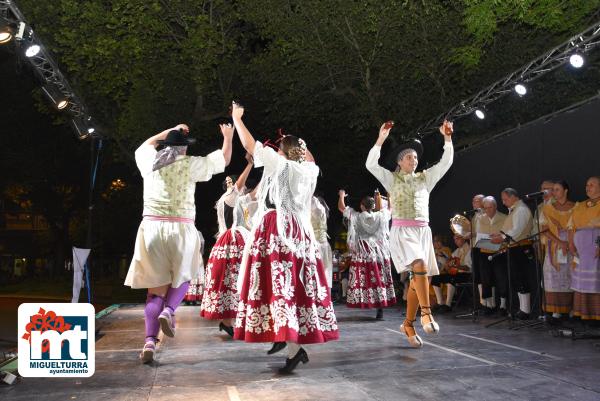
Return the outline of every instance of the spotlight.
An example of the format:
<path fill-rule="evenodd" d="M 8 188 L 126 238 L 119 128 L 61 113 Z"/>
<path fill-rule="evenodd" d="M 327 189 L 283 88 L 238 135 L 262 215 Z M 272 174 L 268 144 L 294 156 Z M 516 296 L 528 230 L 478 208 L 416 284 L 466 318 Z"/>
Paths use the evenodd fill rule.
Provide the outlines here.
<path fill-rule="evenodd" d="M 25 52 L 25 56 L 29 58 L 36 56 L 40 51 L 41 50 L 40 46 L 36 44 L 32 44 L 27 48 Z"/>
<path fill-rule="evenodd" d="M 12 24 L 7 21 L 2 20 L 1 16 L 0 18 L 0 44 L 4 44 L 10 42 L 13 38 L 15 31 L 16 24 Z"/>
<path fill-rule="evenodd" d="M 0 32 L 0 44 L 4 44 L 7 43 L 11 40 L 13 36 L 11 32 L 5 31 L 4 30 Z"/>
<path fill-rule="evenodd" d="M 89 127 L 87 131 L 89 134 L 93 134 L 95 132 L 95 128 L 91 127 Z"/>
<path fill-rule="evenodd" d="M 42 90 L 44 93 L 57 108 L 57 109 L 61 110 L 67 107 L 68 103 L 68 99 L 55 87 L 51 85 L 42 86 Z"/>
<path fill-rule="evenodd" d="M 484 111 L 480 109 L 476 109 L 475 112 L 476 117 L 482 120 L 485 119 L 485 115 Z"/>
<path fill-rule="evenodd" d="M 571 55 L 569 59 L 570 64 L 575 68 L 580 68 L 582 67 L 584 63 L 584 59 L 582 55 L 578 53 L 575 53 Z"/>
<path fill-rule="evenodd" d="M 522 84 L 516 84 L 514 88 L 515 92 L 520 96 L 524 96 L 527 92 L 527 88 Z"/>

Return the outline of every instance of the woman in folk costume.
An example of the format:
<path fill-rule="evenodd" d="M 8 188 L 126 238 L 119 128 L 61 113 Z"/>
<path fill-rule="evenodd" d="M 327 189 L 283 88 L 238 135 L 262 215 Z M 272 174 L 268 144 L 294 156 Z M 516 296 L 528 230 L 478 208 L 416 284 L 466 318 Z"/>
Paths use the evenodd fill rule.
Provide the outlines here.
<path fill-rule="evenodd" d="M 243 146 L 254 158 L 256 167 L 264 167 L 263 176 L 257 196 L 259 206 L 245 252 L 240 274 L 240 300 L 236 322 L 234 338 L 248 342 L 287 342 L 288 358 L 280 373 L 291 373 L 300 362 L 308 363 L 308 355 L 300 345 L 325 342 L 338 339 L 339 334 L 324 268 L 310 222 L 311 198 L 315 188 L 319 170 L 303 140 L 289 135 L 282 139 L 278 152 L 255 140 L 242 121 L 244 109 L 234 102 L 232 113 L 234 123 Z M 266 208 L 267 197 L 275 209 Z"/>
<path fill-rule="evenodd" d="M 395 295 L 392 277 L 389 244 L 389 222 L 391 215 L 388 209 L 376 210 L 376 203 L 374 198 L 369 196 L 363 198 L 360 203 L 361 213 L 345 205 L 344 199 L 347 195 L 344 190 L 339 190 L 338 208 L 348 220 L 348 247 L 351 253 L 351 260 L 349 270 L 349 286 L 347 294 L 347 306 L 353 308 L 377 308 L 376 319 L 383 319 L 383 307 L 391 306 L 396 303 Z"/>
<path fill-rule="evenodd" d="M 567 314 L 572 311 L 573 292 L 571 288 L 571 267 L 572 257 L 569 253 L 568 233 L 567 228 L 575 204 L 568 199 L 569 187 L 565 181 L 559 181 L 553 184 L 552 194 L 555 201 L 544 203 L 540 214 L 540 224 L 545 240 L 546 255 L 543 264 L 545 299 L 545 312 L 552 313 L 552 318 L 560 318 L 562 313 Z"/>
<path fill-rule="evenodd" d="M 394 173 L 379 165 L 381 146 L 387 138 L 391 127 L 386 123 L 380 128 L 379 135 L 374 147 L 370 150 L 365 166 L 382 184 L 391 195 L 393 221 L 390 236 L 390 247 L 392 259 L 398 272 L 409 271 L 411 275 L 407 301 L 406 318 L 399 330 L 406 335 L 411 346 L 418 348 L 423 346 L 421 338 L 417 335 L 413 324 L 416 318 L 417 308 L 421 306 L 421 324 L 425 333 L 438 333 L 439 327 L 432 317 L 429 299 L 429 284 L 428 277 L 439 273 L 432 241 L 432 235 L 428 224 L 429 216 L 429 196 L 435 185 L 448 170 L 453 162 L 453 148 L 451 139 L 452 123 L 445 121 L 440 130 L 445 139 L 443 155 L 439 163 L 424 171 L 415 173 L 423 149 L 420 141 L 414 140 L 397 149 L 396 169 Z"/>
<path fill-rule="evenodd" d="M 246 180 L 252 168 L 252 160 L 250 156 L 246 155 L 248 163 L 240 176 L 235 181 L 229 176 L 225 180 L 226 191 L 217 202 L 216 206 L 219 225 L 219 232 L 217 240 L 210 253 L 206 269 L 200 316 L 212 320 L 221 320 L 218 330 L 227 332 L 233 338 L 233 320 L 236 316 L 238 303 L 237 284 L 239 269 L 245 242 L 246 231 L 237 226 L 235 209 L 238 199 L 245 189 Z"/>
<path fill-rule="evenodd" d="M 203 288 L 204 284 L 204 272 L 205 271 L 201 270 L 199 276 L 191 280 L 187 291 L 185 295 L 183 300 L 186 305 L 195 304 L 202 299 Z M 202 233 L 198 230 L 198 234 L 200 238 L 200 254 L 202 260 L 204 253 L 204 247 L 205 241 Z"/>
<path fill-rule="evenodd" d="M 176 127 L 162 132 L 146 140 L 135 152 L 136 163 L 144 180 L 144 202 L 143 219 L 138 230 L 133 258 L 124 284 L 133 288 L 148 288 L 148 294 L 144 311 L 145 315 L 146 341 L 140 356 L 145 364 L 153 360 L 159 328 L 169 337 L 175 336 L 175 311 L 185 296 L 191 279 L 198 277 L 203 266 L 200 251 L 200 238 L 194 223 L 196 210 L 194 194 L 197 182 L 208 181 L 215 174 L 222 172 L 230 160 L 233 129 L 230 125 L 220 125 L 224 139 L 222 148 L 204 157 L 186 156 L 187 146 L 195 141 L 188 137 L 189 128 L 182 123 Z M 164 145 L 164 149 L 157 152 L 157 145 Z"/>
<path fill-rule="evenodd" d="M 329 208 L 323 197 L 315 194 L 312 198 L 311 203 L 311 221 L 315 236 L 315 238 L 319 245 L 321 257 L 325 270 L 328 286 L 331 290 L 333 274 L 333 255 L 331 247 L 328 241 L 327 226 L 327 220 L 329 217 Z"/>
<path fill-rule="evenodd" d="M 569 230 L 569 245 L 571 254 L 575 255 L 573 269 L 571 273 L 571 287 L 574 291 L 573 306 L 573 314 L 584 320 L 600 320 L 600 176 L 591 176 L 586 183 L 586 193 L 589 199 L 577 203 L 573 209 L 571 219 L 568 226 Z"/>

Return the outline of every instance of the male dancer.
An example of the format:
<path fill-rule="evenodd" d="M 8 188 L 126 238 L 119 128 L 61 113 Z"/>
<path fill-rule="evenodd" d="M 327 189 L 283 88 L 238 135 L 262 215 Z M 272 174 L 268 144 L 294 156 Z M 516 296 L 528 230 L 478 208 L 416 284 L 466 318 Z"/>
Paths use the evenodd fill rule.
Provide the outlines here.
<path fill-rule="evenodd" d="M 189 129 L 185 124 L 180 124 L 146 140 L 135 152 L 136 162 L 144 181 L 144 202 L 143 219 L 138 229 L 133 258 L 124 284 L 133 288 L 148 288 L 145 310 L 146 341 L 140 356 L 144 363 L 150 363 L 154 357 L 159 326 L 167 336 L 173 337 L 175 333 L 174 312 L 185 296 L 191 279 L 198 277 L 203 266 L 200 252 L 200 238 L 194 223 L 196 210 L 194 197 L 196 182 L 207 181 L 215 174 L 223 172 L 231 157 L 231 147 L 234 128 L 230 125 L 220 125 L 224 139 L 222 148 L 204 157 L 186 156 L 187 146 L 196 141 L 188 137 Z M 156 151 L 158 145 L 164 145 L 163 149 Z"/>
<path fill-rule="evenodd" d="M 453 160 L 453 147 L 451 139 L 453 127 L 451 122 L 445 121 L 439 129 L 445 140 L 443 154 L 439 163 L 424 171 L 415 173 L 423 148 L 420 141 L 414 140 L 400 146 L 395 152 L 397 165 L 394 173 L 380 166 L 378 162 L 382 145 L 387 138 L 391 128 L 386 124 L 381 126 L 375 146 L 370 150 L 365 166 L 381 183 L 391 195 L 393 220 L 390 236 L 390 251 L 395 266 L 399 273 L 409 271 L 411 275 L 407 301 L 406 318 L 399 329 L 406 335 L 411 346 L 419 349 L 424 343 L 417 334 L 413 325 L 419 304 L 421 308 L 421 323 L 425 333 L 435 333 L 439 331 L 439 327 L 432 317 L 429 299 L 429 282 L 427 276 L 439 274 L 433 246 L 431 231 L 428 224 L 429 218 L 429 195 L 436 184 L 449 169 Z"/>

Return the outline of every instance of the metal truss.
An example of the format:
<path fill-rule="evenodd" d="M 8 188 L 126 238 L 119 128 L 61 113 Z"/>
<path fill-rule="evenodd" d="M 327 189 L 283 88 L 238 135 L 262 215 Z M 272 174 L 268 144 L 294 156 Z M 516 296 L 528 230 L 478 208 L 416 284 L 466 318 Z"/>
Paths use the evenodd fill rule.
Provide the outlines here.
<path fill-rule="evenodd" d="M 27 57 L 23 56 L 32 66 L 37 75 L 45 85 L 55 91 L 58 91 L 68 103 L 65 109 L 71 116 L 81 124 L 87 124 L 91 119 L 84 103 L 76 94 L 60 70 L 57 63 L 53 59 L 49 52 L 38 37 L 34 33 L 28 25 L 27 27 L 30 31 L 29 40 L 17 40 L 17 46 L 22 50 L 30 44 L 36 44 L 40 46 L 40 50 L 34 57 Z M 8 23 L 19 25 L 26 22 L 24 17 L 14 1 L 10 0 L 0 0 L 0 22 L 3 20 Z M 77 131 L 78 136 L 82 139 L 89 136 L 86 126 L 83 132 Z M 91 135 L 98 138 L 99 134 L 96 129 Z"/>
<path fill-rule="evenodd" d="M 600 20 L 587 29 L 554 48 L 505 77 L 499 80 L 467 99 L 454 106 L 449 110 L 427 121 L 413 132 L 413 136 L 422 138 L 437 130 L 444 119 L 453 120 L 473 113 L 477 108 L 482 108 L 507 94 L 513 91 L 516 84 L 524 84 L 532 81 L 551 71 L 555 70 L 569 61 L 570 56 L 576 53 L 584 54 L 600 44 Z"/>

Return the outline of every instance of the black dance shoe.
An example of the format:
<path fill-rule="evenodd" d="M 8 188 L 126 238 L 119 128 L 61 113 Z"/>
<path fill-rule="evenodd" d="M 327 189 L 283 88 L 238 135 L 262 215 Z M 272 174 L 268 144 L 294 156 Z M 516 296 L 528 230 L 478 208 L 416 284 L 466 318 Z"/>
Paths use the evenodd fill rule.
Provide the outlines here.
<path fill-rule="evenodd" d="M 276 353 L 282 350 L 286 347 L 287 343 L 285 342 L 274 342 L 271 348 L 267 353 L 269 355 L 275 354 Z"/>
<path fill-rule="evenodd" d="M 530 318 L 530 314 L 524 312 L 520 310 L 515 314 L 515 318 L 519 320 L 529 320 Z"/>
<path fill-rule="evenodd" d="M 379 320 L 383 320 L 383 310 L 382 308 L 378 308 L 377 310 L 376 319 Z"/>
<path fill-rule="evenodd" d="M 220 322 L 219 325 L 219 331 L 224 331 L 230 336 L 233 338 L 234 334 L 234 330 L 233 327 L 225 325 L 223 322 Z"/>
<path fill-rule="evenodd" d="M 296 355 L 292 359 L 287 358 L 285 366 L 279 369 L 279 373 L 284 374 L 291 374 L 300 362 L 305 363 L 309 362 L 308 356 L 306 352 L 303 348 L 300 348 Z"/>

